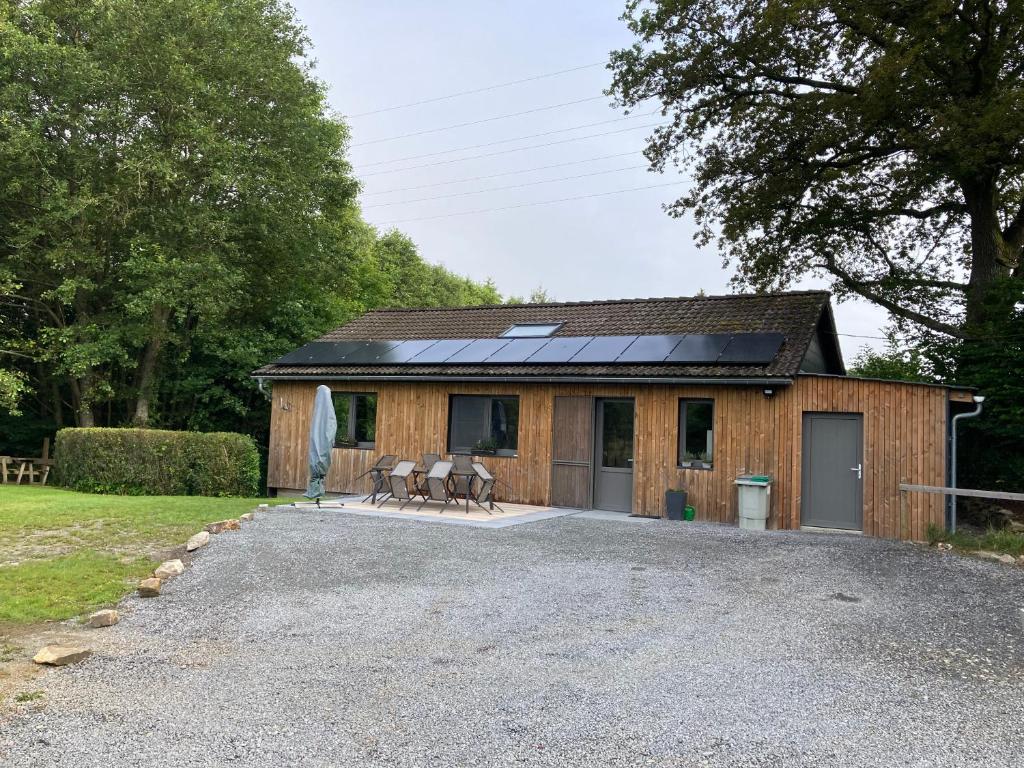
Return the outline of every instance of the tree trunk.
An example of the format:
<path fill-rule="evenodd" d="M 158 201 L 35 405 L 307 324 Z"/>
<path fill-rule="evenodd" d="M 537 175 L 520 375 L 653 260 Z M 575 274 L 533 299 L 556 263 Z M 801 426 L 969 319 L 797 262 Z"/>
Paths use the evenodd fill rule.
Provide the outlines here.
<path fill-rule="evenodd" d="M 160 306 L 154 306 L 152 313 L 152 324 L 150 338 L 145 347 L 138 371 L 137 384 L 138 392 L 133 423 L 138 426 L 146 426 L 149 421 L 151 400 L 157 364 L 161 347 L 164 340 L 169 313 L 167 308 Z"/>
<path fill-rule="evenodd" d="M 1008 245 L 1003 238 L 998 213 L 998 192 L 994 173 L 988 173 L 963 184 L 962 189 L 970 218 L 971 240 L 971 266 L 966 299 L 965 317 L 967 330 L 976 329 L 982 334 L 989 323 L 1003 319 L 1009 307 L 993 306 L 988 293 L 1001 281 L 1010 277 Z"/>

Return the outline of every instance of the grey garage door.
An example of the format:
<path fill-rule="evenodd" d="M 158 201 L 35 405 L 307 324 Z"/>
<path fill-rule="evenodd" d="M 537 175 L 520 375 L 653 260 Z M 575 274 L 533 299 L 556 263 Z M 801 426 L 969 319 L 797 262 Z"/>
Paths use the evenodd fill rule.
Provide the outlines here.
<path fill-rule="evenodd" d="M 805 413 L 803 419 L 803 439 L 801 517 L 801 525 L 854 530 L 863 530 L 863 420 L 861 414 Z"/>

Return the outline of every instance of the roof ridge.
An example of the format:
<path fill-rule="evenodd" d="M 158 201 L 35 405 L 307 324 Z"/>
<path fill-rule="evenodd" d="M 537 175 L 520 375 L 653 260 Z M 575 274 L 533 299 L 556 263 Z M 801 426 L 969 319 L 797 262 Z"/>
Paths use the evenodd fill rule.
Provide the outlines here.
<path fill-rule="evenodd" d="M 649 297 L 569 301 L 565 302 L 511 303 L 434 307 L 381 307 L 368 310 L 363 314 L 414 312 L 485 310 L 493 310 L 499 308 L 543 308 L 667 302 L 715 300 L 727 300 L 819 295 L 825 297 L 831 297 L 830 291 L 822 289 L 817 290 L 777 291 L 770 292 L 683 296 Z"/>

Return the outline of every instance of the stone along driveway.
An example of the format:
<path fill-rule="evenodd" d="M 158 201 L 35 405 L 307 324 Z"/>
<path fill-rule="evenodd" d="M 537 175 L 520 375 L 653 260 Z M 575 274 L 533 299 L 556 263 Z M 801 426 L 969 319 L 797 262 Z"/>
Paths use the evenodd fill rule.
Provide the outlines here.
<path fill-rule="evenodd" d="M 241 532 L 220 535 L 156 601 L 128 600 L 120 626 L 94 632 L 96 655 L 80 666 L 48 671 L 40 684 L 46 695 L 0 723 L 0 762 L 6 766 L 236 765 L 439 766 L 472 765 L 858 765 L 1019 765 L 1024 736 L 1024 570 L 881 540 L 794 533 L 751 534 L 720 526 L 564 517 L 495 531 L 331 513 L 274 511 Z"/>

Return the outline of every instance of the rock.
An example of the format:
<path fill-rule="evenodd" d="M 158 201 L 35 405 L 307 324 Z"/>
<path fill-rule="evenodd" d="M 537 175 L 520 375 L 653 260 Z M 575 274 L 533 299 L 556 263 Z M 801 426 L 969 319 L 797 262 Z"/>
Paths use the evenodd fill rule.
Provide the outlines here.
<path fill-rule="evenodd" d="M 93 628 L 101 628 L 111 626 L 119 622 L 119 615 L 117 611 L 112 609 L 105 609 L 93 613 L 89 618 L 88 625 Z"/>
<path fill-rule="evenodd" d="M 1007 554 L 1003 554 L 982 550 L 977 550 L 972 553 L 980 558 L 994 560 L 1006 564 L 1012 564 L 1016 562 L 1014 556 Z"/>
<path fill-rule="evenodd" d="M 154 576 L 164 581 L 171 579 L 182 574 L 185 570 L 184 565 L 180 559 L 175 559 L 163 562 L 154 572 Z"/>
<path fill-rule="evenodd" d="M 249 522 L 254 520 L 254 514 L 251 512 L 247 513 L 240 515 L 239 521 Z"/>
<path fill-rule="evenodd" d="M 186 546 L 187 551 L 193 551 L 205 546 L 209 543 L 210 535 L 207 531 L 201 531 L 190 538 L 187 543 Z"/>
<path fill-rule="evenodd" d="M 225 531 L 232 530 L 239 530 L 241 526 L 239 519 L 229 519 L 225 520 L 219 521 L 205 525 L 205 531 L 206 531 L 212 534 L 219 534 Z"/>
<path fill-rule="evenodd" d="M 151 577 L 140 582 L 138 589 L 138 593 L 140 597 L 148 598 L 160 596 L 162 580 L 155 577 Z"/>
<path fill-rule="evenodd" d="M 49 645 L 42 648 L 33 658 L 34 663 L 55 666 L 62 666 L 79 662 L 91 655 L 91 650 L 87 648 L 72 646 Z"/>
<path fill-rule="evenodd" d="M 1009 531 L 1019 534 L 1024 534 L 1024 522 L 1016 520 L 1014 520 L 1009 523 L 1008 527 Z"/>
<path fill-rule="evenodd" d="M 952 550 L 952 544 L 945 542 L 938 542 L 936 545 L 937 549 L 941 551 L 948 551 Z"/>

